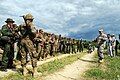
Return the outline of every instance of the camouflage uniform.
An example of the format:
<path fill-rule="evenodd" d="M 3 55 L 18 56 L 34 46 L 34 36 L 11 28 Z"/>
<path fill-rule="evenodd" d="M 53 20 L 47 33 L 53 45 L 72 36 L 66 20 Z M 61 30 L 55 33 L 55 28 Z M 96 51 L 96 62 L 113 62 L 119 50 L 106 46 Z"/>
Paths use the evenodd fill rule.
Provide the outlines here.
<path fill-rule="evenodd" d="M 72 53 L 76 53 L 76 44 L 75 39 L 73 39 L 72 44 Z"/>
<path fill-rule="evenodd" d="M 70 43 L 71 45 L 70 38 L 68 38 L 67 41 L 66 45 L 67 47 L 67 53 L 71 54 L 70 53 L 71 49 Z"/>
<path fill-rule="evenodd" d="M 103 53 L 104 49 L 104 43 L 107 39 L 107 35 L 103 33 L 103 32 L 102 28 L 101 30 L 99 30 L 100 35 L 97 37 L 97 43 L 98 47 L 97 45 L 98 51 L 97 49 L 99 60 L 99 62 L 102 62 L 104 57 Z"/>
<path fill-rule="evenodd" d="M 61 52 L 61 35 L 59 35 L 58 42 L 58 51 Z"/>
<path fill-rule="evenodd" d="M 59 44 L 58 41 L 58 37 L 56 35 L 55 38 L 54 49 L 55 53 L 59 52 L 58 51 Z"/>
<path fill-rule="evenodd" d="M 63 36 L 60 41 L 60 45 L 59 50 L 60 48 L 60 53 L 63 53 L 64 49 L 64 43 Z"/>
<path fill-rule="evenodd" d="M 80 41 L 80 52 L 83 52 L 84 46 L 82 38 Z"/>
<path fill-rule="evenodd" d="M 66 36 L 65 38 L 64 36 L 64 46 L 63 51 L 64 49 L 64 54 L 66 54 L 67 50 L 67 44 L 66 46 L 67 40 Z"/>
<path fill-rule="evenodd" d="M 38 54 L 37 54 L 33 44 L 33 40 L 35 37 L 36 30 L 35 27 L 32 22 L 33 20 L 33 16 L 30 14 L 28 14 L 22 17 L 24 18 L 26 24 L 20 25 L 18 30 L 20 31 L 21 35 L 20 49 L 21 59 L 21 65 L 23 69 L 23 75 L 26 75 L 27 73 L 26 65 L 27 63 L 27 57 L 28 59 L 27 55 L 29 55 L 31 59 L 33 70 L 33 77 L 37 71 L 37 58 Z"/>
<path fill-rule="evenodd" d="M 8 68 L 12 68 L 13 66 L 12 67 L 13 61 L 14 53 L 13 49 L 14 50 L 13 46 L 14 42 L 15 30 L 17 26 L 16 24 L 13 24 L 14 22 L 12 19 L 8 18 L 5 22 L 8 24 L 4 25 L 3 24 L 1 31 L 2 35 L 1 39 L 3 40 L 4 44 L 4 50 L 2 58 L 2 66 L 5 70 L 8 66 Z M 10 24 L 11 22 L 12 24 Z"/>
<path fill-rule="evenodd" d="M 45 38 L 44 47 L 44 51 L 43 58 L 46 58 L 49 53 L 50 55 L 50 35 L 47 35 Z"/>
<path fill-rule="evenodd" d="M 50 44 L 50 56 L 54 56 L 55 48 L 54 44 L 55 42 L 54 34 L 51 35 Z"/>
<path fill-rule="evenodd" d="M 37 34 L 35 40 L 34 38 L 36 46 L 36 50 L 38 54 L 38 55 L 37 59 L 40 60 L 40 57 L 44 58 L 42 57 L 44 49 L 44 43 L 43 32 L 44 31 L 40 30 L 39 31 Z"/>

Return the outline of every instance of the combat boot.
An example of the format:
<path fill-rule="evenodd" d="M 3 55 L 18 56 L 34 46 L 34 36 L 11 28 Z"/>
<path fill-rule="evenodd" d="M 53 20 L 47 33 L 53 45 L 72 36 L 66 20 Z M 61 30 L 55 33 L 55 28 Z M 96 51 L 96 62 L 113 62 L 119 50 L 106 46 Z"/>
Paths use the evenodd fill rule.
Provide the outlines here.
<path fill-rule="evenodd" d="M 43 75 L 42 74 L 37 72 L 37 67 L 34 67 L 33 69 L 32 76 L 34 77 Z"/>
<path fill-rule="evenodd" d="M 3 66 L 1 66 L 0 68 L 0 72 L 1 71 L 7 72 L 7 69 Z"/>
<path fill-rule="evenodd" d="M 99 63 L 103 63 L 104 62 L 103 58 L 102 60 L 99 60 Z"/>
<path fill-rule="evenodd" d="M 23 67 L 23 76 L 26 76 L 28 72 L 27 68 L 25 67 Z"/>
<path fill-rule="evenodd" d="M 16 69 L 17 64 L 17 60 L 13 60 L 13 67 L 15 67 Z"/>

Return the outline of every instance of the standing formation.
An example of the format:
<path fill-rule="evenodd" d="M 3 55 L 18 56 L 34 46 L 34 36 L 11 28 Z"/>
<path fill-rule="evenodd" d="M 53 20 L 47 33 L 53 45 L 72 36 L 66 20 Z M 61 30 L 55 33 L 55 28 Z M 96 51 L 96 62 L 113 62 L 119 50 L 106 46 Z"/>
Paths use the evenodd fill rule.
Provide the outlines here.
<path fill-rule="evenodd" d="M 3 50 L 2 58 L 1 63 L 1 70 L 3 71 L 7 71 L 8 68 L 15 68 L 17 60 L 20 60 L 21 62 L 22 69 L 22 73 L 25 77 L 27 73 L 28 72 L 26 66 L 31 60 L 32 70 L 32 74 L 34 77 L 37 73 L 37 61 L 46 59 L 50 56 L 53 57 L 58 54 L 75 53 L 79 52 L 83 52 L 84 46 L 83 40 L 81 39 L 82 40 L 71 39 L 73 38 L 62 37 L 61 35 L 57 35 L 45 32 L 41 29 L 36 29 L 36 27 L 33 23 L 34 18 L 31 14 L 27 14 L 22 16 L 24 20 L 24 23 L 20 25 L 19 26 L 14 23 L 16 22 L 12 20 L 14 19 L 9 18 L 5 21 L 6 23 L 7 24 L 3 25 L 1 30 L 0 31 L 0 45 Z"/>

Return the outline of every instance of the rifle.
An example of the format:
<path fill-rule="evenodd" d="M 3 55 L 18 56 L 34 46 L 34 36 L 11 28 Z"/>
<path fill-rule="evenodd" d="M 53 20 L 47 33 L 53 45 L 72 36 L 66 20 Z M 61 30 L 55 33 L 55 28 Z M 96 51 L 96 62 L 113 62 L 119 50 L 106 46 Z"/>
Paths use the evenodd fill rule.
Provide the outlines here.
<path fill-rule="evenodd" d="M 26 20 L 25 19 L 25 15 L 21 16 L 19 16 L 23 18 L 26 26 L 27 26 Z"/>

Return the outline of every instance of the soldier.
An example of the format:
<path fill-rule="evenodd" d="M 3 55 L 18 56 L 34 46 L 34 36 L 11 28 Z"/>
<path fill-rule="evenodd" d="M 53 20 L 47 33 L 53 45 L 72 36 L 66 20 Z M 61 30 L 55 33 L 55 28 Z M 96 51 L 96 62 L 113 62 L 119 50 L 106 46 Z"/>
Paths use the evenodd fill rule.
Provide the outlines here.
<path fill-rule="evenodd" d="M 44 49 L 43 58 L 45 58 L 49 55 L 47 54 L 50 54 L 50 37 L 51 39 L 50 34 L 46 33 L 44 44 Z"/>
<path fill-rule="evenodd" d="M 16 27 L 17 29 L 17 25 L 16 24 L 12 24 L 14 23 L 13 19 L 9 18 L 8 17 L 6 21 L 4 21 L 8 24 L 3 25 L 1 31 L 2 35 L 1 39 L 3 40 L 4 44 L 4 50 L 2 58 L 2 66 L 1 67 L 3 71 L 8 71 L 5 69 L 9 68 L 13 68 L 13 64 L 14 50 L 13 46 L 14 42 L 14 39 L 13 41 L 15 34 L 16 36 L 15 31 Z"/>
<path fill-rule="evenodd" d="M 67 41 L 66 45 L 67 47 L 67 53 L 71 54 L 70 53 L 70 49 L 71 45 L 70 47 L 71 42 L 70 44 L 70 38 L 68 38 Z"/>
<path fill-rule="evenodd" d="M 67 51 L 67 45 L 66 47 L 67 39 L 68 38 L 64 37 L 63 42 L 63 51 L 65 55 Z"/>
<path fill-rule="evenodd" d="M 89 43 L 88 48 L 88 53 L 92 53 L 93 52 L 93 48 L 91 43 Z"/>
<path fill-rule="evenodd" d="M 116 56 L 115 49 L 116 43 L 116 39 L 114 34 L 111 35 L 112 41 L 112 51 L 114 58 Z"/>
<path fill-rule="evenodd" d="M 72 53 L 76 53 L 76 42 L 74 38 L 72 41 Z"/>
<path fill-rule="evenodd" d="M 80 40 L 77 40 L 77 52 L 81 52 L 79 51 L 80 49 Z"/>
<path fill-rule="evenodd" d="M 38 33 L 37 34 L 35 40 L 34 38 L 36 46 L 36 50 L 38 54 L 37 60 L 40 60 L 40 56 L 41 58 L 43 54 L 44 44 L 44 39 L 43 35 L 44 33 L 42 29 L 39 29 Z"/>
<path fill-rule="evenodd" d="M 112 48 L 112 39 L 110 34 L 107 35 L 108 39 L 107 41 L 108 51 L 108 56 L 109 56 L 113 57 Z"/>
<path fill-rule="evenodd" d="M 33 39 L 34 39 L 36 35 L 35 36 L 36 31 L 35 26 L 33 23 L 33 19 L 34 19 L 32 15 L 30 14 L 25 15 L 23 16 L 25 23 L 25 24 L 20 25 L 18 30 L 20 31 L 21 35 L 20 49 L 21 59 L 21 64 L 23 71 L 24 72 L 22 72 L 25 77 L 27 73 L 26 64 L 27 66 L 27 58 L 29 58 L 25 56 L 30 55 L 31 60 L 33 69 L 32 76 L 35 76 L 37 73 L 37 56 L 38 56 L 34 47 L 33 43 Z"/>
<path fill-rule="evenodd" d="M 100 29 L 99 32 L 99 36 L 97 38 L 97 43 L 98 47 L 97 45 L 98 50 L 97 51 L 99 59 L 99 62 L 102 63 L 104 58 L 103 52 L 104 48 L 104 43 L 107 39 L 107 35 L 103 32 L 103 29 Z"/>
<path fill-rule="evenodd" d="M 61 35 L 59 35 L 58 40 L 58 51 L 61 52 Z"/>
<path fill-rule="evenodd" d="M 61 37 L 60 42 L 60 53 L 63 53 L 64 49 L 64 39 L 65 38 Z"/>
<path fill-rule="evenodd" d="M 55 56 L 54 51 L 55 53 L 55 45 L 54 47 L 55 41 L 55 35 L 53 34 L 51 34 L 50 45 L 50 56 Z"/>
<path fill-rule="evenodd" d="M 82 38 L 80 41 L 80 52 L 83 52 L 84 46 Z"/>
<path fill-rule="evenodd" d="M 58 51 L 59 44 L 58 41 L 58 37 L 59 36 L 55 35 L 55 39 L 54 48 L 54 53 L 57 53 Z"/>

